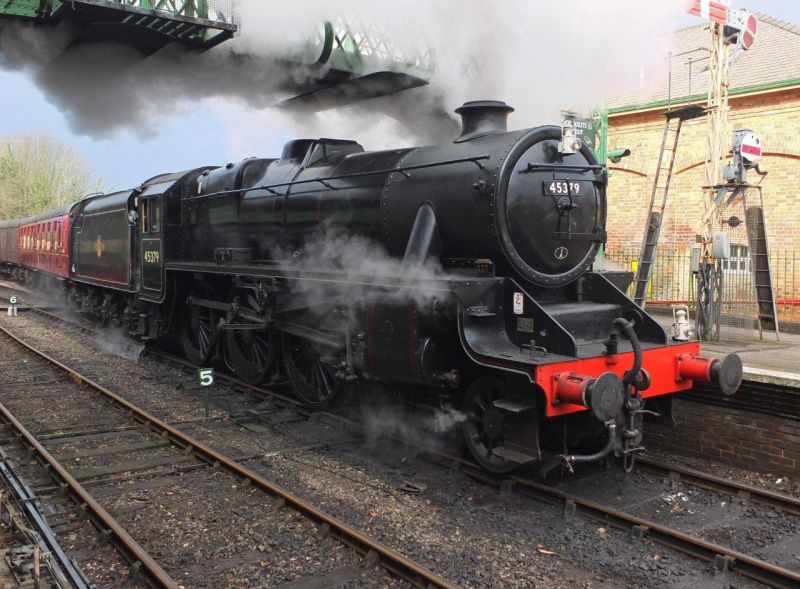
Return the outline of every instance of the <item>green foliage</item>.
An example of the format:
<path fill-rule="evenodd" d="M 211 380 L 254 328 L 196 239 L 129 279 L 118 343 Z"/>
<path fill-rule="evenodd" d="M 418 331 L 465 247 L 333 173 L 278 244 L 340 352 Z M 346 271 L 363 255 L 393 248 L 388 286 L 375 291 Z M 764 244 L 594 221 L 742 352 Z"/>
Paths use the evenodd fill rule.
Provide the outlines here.
<path fill-rule="evenodd" d="M 102 183 L 91 171 L 87 162 L 78 152 L 66 145 L 60 140 L 46 134 L 21 134 L 0 140 L 0 220 L 12 219 L 33 215 L 80 199 L 88 193 L 98 191 Z"/>

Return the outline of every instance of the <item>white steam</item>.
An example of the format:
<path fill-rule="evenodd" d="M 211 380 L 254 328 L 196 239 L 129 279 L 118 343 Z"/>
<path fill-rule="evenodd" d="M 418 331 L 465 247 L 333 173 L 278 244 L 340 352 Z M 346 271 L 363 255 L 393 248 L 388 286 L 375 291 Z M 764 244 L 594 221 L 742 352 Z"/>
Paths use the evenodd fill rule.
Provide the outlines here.
<path fill-rule="evenodd" d="M 362 404 L 359 408 L 361 415 L 361 421 L 365 426 L 368 439 L 373 442 L 389 438 L 398 438 L 429 449 L 444 449 L 446 443 L 440 435 L 455 431 L 456 427 L 467 420 L 467 415 L 459 410 L 449 407 L 434 410 L 430 415 L 420 415 L 426 412 L 424 409 L 404 407 L 396 404 L 382 404 L 378 405 Z"/>
<path fill-rule="evenodd" d="M 289 269 L 303 268 L 310 271 L 324 272 L 335 277 L 336 282 L 307 280 L 298 282 L 295 286 L 304 303 L 310 306 L 330 304 L 332 300 L 347 301 L 364 294 L 363 283 L 393 284 L 394 288 L 380 290 L 380 302 L 405 304 L 412 300 L 420 307 L 443 295 L 432 286 L 430 281 L 442 276 L 442 268 L 438 260 L 434 258 L 420 266 L 405 266 L 401 259 L 390 255 L 380 243 L 365 236 L 346 233 L 341 227 L 324 225 L 321 229 L 307 238 L 299 249 L 292 251 L 277 247 L 272 249 L 272 258 Z"/>
<path fill-rule="evenodd" d="M 437 433 L 443 433 L 451 430 L 458 425 L 467 421 L 468 417 L 464 412 L 448 407 L 436 413 L 427 423 L 428 427 Z"/>
<path fill-rule="evenodd" d="M 137 363 L 145 346 L 125 334 L 123 330 L 109 327 L 101 329 L 94 339 L 94 343 L 103 351 Z"/>
<path fill-rule="evenodd" d="M 156 133 L 159 124 L 204 99 L 215 98 L 214 106 L 230 127 L 231 137 L 252 137 L 253 146 L 236 143 L 258 154 L 259 136 L 274 131 L 277 124 L 299 135 L 354 136 L 371 148 L 450 140 L 453 122 L 444 115 L 466 100 L 481 98 L 503 99 L 518 109 L 511 125 L 521 127 L 557 120 L 559 110 L 566 107 L 584 112 L 601 103 L 604 97 L 641 84 L 640 71 L 650 73 L 644 83 L 660 82 L 666 74 L 667 30 L 684 8 L 685 0 L 646 2 L 635 0 L 578 0 L 548 3 L 513 0 L 501 2 L 408 0 L 402 4 L 357 0 L 328 1 L 304 0 L 279 6 L 260 0 L 239 0 L 242 35 L 206 53 L 195 53 L 173 46 L 145 59 L 130 47 L 112 43 L 70 45 L 77 32 L 62 25 L 56 31 L 10 21 L 0 22 L 0 66 L 28 72 L 53 103 L 66 113 L 75 131 L 100 137 L 126 129 L 144 135 Z M 299 83 L 322 72 L 289 66 L 278 58 L 302 55 L 305 42 L 319 33 L 321 22 L 342 18 L 355 30 L 370 30 L 390 39 L 395 52 L 410 55 L 432 50 L 436 67 L 429 86 L 319 114 L 266 108 L 285 97 L 287 82 Z"/>
<path fill-rule="evenodd" d="M 593 270 L 597 272 L 606 272 L 629 271 L 629 269 L 622 265 L 609 259 L 605 256 L 598 256 L 593 263 Z"/>

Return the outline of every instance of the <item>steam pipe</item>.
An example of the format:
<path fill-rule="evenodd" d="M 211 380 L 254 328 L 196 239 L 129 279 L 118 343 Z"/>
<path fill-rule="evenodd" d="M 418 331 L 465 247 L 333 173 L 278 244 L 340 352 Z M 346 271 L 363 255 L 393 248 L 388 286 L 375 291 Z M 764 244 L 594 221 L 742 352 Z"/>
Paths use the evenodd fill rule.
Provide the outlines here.
<path fill-rule="evenodd" d="M 426 263 L 431 256 L 441 253 L 441 241 L 438 231 L 438 225 L 433 207 L 429 202 L 425 202 L 419 208 L 407 244 L 403 260 L 403 266 L 420 267 Z"/>
<path fill-rule="evenodd" d="M 643 354 L 641 344 L 633 328 L 633 324 L 624 318 L 617 318 L 612 323 L 622 331 L 631 343 L 634 354 L 634 360 L 632 368 L 623 375 L 623 383 L 626 390 L 635 382 L 637 376 L 641 370 L 642 366 L 642 356 Z"/>

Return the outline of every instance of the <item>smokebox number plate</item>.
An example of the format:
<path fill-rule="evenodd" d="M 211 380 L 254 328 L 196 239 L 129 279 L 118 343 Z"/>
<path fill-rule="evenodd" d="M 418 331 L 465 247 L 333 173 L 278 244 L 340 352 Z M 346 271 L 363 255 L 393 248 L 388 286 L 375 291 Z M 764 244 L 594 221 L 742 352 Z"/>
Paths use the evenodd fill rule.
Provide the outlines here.
<path fill-rule="evenodd" d="M 566 196 L 571 194 L 574 198 L 585 194 L 591 194 L 592 190 L 592 182 L 588 181 L 560 180 L 543 181 L 543 191 L 546 196 Z"/>

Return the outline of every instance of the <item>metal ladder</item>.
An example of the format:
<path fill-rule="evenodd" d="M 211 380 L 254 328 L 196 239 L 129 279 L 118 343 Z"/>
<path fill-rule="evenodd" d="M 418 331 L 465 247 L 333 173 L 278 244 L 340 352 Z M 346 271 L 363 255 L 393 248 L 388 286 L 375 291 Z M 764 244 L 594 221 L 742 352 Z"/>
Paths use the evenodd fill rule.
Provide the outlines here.
<path fill-rule="evenodd" d="M 696 105 L 690 105 L 685 107 L 664 112 L 666 118 L 657 167 L 653 184 L 647 218 L 647 224 L 644 234 L 634 284 L 634 301 L 639 307 L 644 307 L 647 294 L 647 287 L 655 260 L 663 217 L 668 198 L 669 191 L 681 129 L 684 121 L 706 115 L 706 108 Z M 664 162 L 666 156 L 669 162 Z"/>
<path fill-rule="evenodd" d="M 774 331 L 776 339 L 780 339 L 775 293 L 772 284 L 768 244 L 763 210 L 762 206 L 745 206 L 745 218 L 750 256 L 751 271 L 753 279 L 753 286 L 756 296 L 759 333 L 763 338 L 763 330 Z"/>

